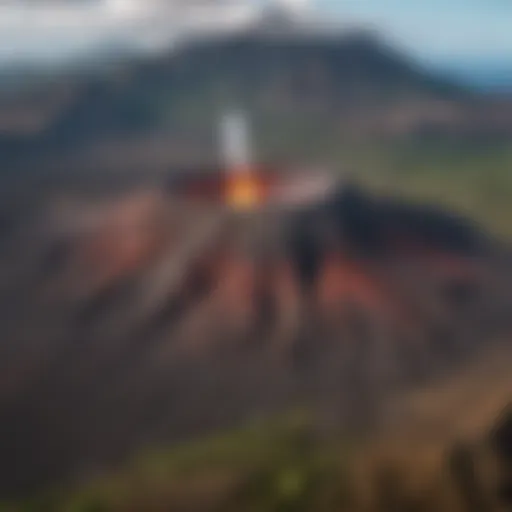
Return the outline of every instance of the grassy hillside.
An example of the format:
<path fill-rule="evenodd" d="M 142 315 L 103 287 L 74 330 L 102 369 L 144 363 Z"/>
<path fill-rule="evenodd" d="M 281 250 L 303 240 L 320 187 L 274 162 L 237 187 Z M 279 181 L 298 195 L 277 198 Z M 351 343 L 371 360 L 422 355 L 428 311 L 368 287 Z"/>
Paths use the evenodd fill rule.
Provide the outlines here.
<path fill-rule="evenodd" d="M 0 510 L 8 512 L 192 511 L 274 512 L 297 511 L 442 511 L 499 510 L 496 490 L 499 480 L 499 470 L 488 441 L 489 430 L 512 395 L 512 379 L 509 372 L 510 348 L 501 346 L 484 358 L 471 363 L 462 371 L 431 386 L 418 389 L 398 398 L 389 412 L 388 421 L 372 432 L 359 431 L 356 435 L 320 429 L 303 413 L 295 413 L 271 422 L 254 422 L 241 429 L 169 450 L 148 450 L 113 473 L 101 476 L 78 488 L 57 490 L 20 504 L 5 504 Z M 478 500 L 486 508 L 472 508 Z"/>
<path fill-rule="evenodd" d="M 256 30 L 252 32 L 192 43 L 168 54 L 136 62 L 128 61 L 96 75 L 57 79 L 55 86 L 43 89 L 32 110 L 39 111 L 44 104 L 57 103 L 60 108 L 46 113 L 42 131 L 33 131 L 35 140 L 28 139 L 31 151 L 66 150 L 73 145 L 81 147 L 107 139 L 166 130 L 176 133 L 202 133 L 203 127 L 215 121 L 219 112 L 235 102 L 251 111 L 263 113 L 269 123 L 277 123 L 282 116 L 290 124 L 296 124 L 298 117 L 322 115 L 317 121 L 339 123 L 348 111 L 353 118 L 353 110 L 406 102 L 449 101 L 467 98 L 465 90 L 425 70 L 394 49 L 366 33 L 341 33 L 334 38 L 320 34 L 311 37 L 298 33 L 286 38 L 276 37 Z M 8 137 L 0 145 L 0 151 L 7 155 L 16 150 Z M 3 121 L 6 136 L 10 136 L 9 125 L 17 110 L 10 108 L 13 112 Z M 311 117 L 303 127 L 311 127 Z M 23 103 L 33 99 L 31 92 Z"/>
<path fill-rule="evenodd" d="M 509 200 L 512 196 L 512 146 L 500 144 L 486 145 L 429 144 L 424 142 L 415 144 L 388 145 L 364 147 L 340 148 L 337 152 L 338 169 L 342 173 L 346 172 L 375 190 L 392 195 L 401 195 L 422 202 L 439 204 L 453 209 L 474 219 L 493 234 L 512 239 L 512 224 L 510 220 L 512 212 L 512 204 Z"/>

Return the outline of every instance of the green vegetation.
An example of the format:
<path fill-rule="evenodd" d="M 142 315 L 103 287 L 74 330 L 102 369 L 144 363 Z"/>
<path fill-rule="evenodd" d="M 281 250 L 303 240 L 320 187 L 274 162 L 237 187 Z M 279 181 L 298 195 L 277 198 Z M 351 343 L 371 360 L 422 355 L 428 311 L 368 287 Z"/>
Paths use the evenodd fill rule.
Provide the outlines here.
<path fill-rule="evenodd" d="M 265 160 L 286 159 L 291 155 L 299 161 L 323 162 L 331 165 L 343 174 L 347 173 L 361 183 L 379 192 L 446 207 L 473 219 L 495 235 L 512 238 L 512 171 L 512 145 L 501 142 L 487 143 L 480 141 L 473 144 L 467 141 L 409 141 L 398 143 L 344 143 L 342 135 L 336 135 L 336 127 L 318 119 L 312 119 L 309 125 L 297 116 L 297 122 L 288 129 L 288 122 L 266 124 L 262 121 L 258 150 Z M 277 135 L 286 132 L 286 137 Z"/>
<path fill-rule="evenodd" d="M 337 161 L 344 162 L 340 168 L 347 167 L 355 177 L 370 187 L 386 194 L 399 195 L 418 201 L 441 205 L 473 219 L 493 234 L 512 239 L 512 146 L 502 144 L 496 145 L 442 144 L 431 144 L 422 143 L 366 148 L 343 149 L 339 151 Z"/>
<path fill-rule="evenodd" d="M 509 372 L 510 348 L 499 347 L 484 360 L 478 359 L 470 363 L 459 373 L 448 376 L 434 386 L 412 391 L 400 399 L 401 420 L 387 427 L 355 436 L 347 433 L 319 431 L 305 413 L 295 413 L 276 420 L 255 422 L 237 430 L 171 448 L 145 451 L 118 470 L 97 477 L 74 488 L 64 487 L 18 504 L 0 506 L 0 512 L 156 512 L 162 511 L 215 512 L 411 512 L 416 511 L 463 512 L 475 510 L 500 511 L 496 489 L 500 481 L 499 468 L 488 441 L 488 432 L 510 397 L 512 380 Z M 388 413 L 393 417 L 393 406 Z"/>
<path fill-rule="evenodd" d="M 330 442 L 328 450 L 313 439 L 307 421 L 294 417 L 268 423 L 254 424 L 243 429 L 168 450 L 152 451 L 136 458 L 123 470 L 112 476 L 100 477 L 76 492 L 55 491 L 18 505 L 5 505 L 0 511 L 38 512 L 48 511 L 85 512 L 119 510 L 184 510 L 203 511 L 210 510 L 243 511 L 294 511 L 315 509 L 320 499 L 326 504 L 342 504 L 343 498 L 339 484 L 343 448 Z"/>
<path fill-rule="evenodd" d="M 1 512 L 90 512 L 161 511 L 284 512 L 385 511 L 394 512 L 439 510 L 449 512 L 464 511 L 467 492 L 476 493 L 481 501 L 491 502 L 492 494 L 487 495 L 483 484 L 481 491 L 467 485 L 467 466 L 473 464 L 472 448 L 464 446 L 463 459 L 455 448 L 446 461 L 437 446 L 426 443 L 417 443 L 412 450 L 410 445 L 391 444 L 384 453 L 378 445 L 359 453 L 356 459 L 354 451 L 331 441 L 319 441 L 312 438 L 311 431 L 304 427 L 267 425 L 266 427 L 250 428 L 171 450 L 155 452 L 136 459 L 124 469 L 109 476 L 99 477 L 79 490 L 48 493 L 16 505 L 0 505 Z M 452 467 L 453 475 L 444 474 Z"/>

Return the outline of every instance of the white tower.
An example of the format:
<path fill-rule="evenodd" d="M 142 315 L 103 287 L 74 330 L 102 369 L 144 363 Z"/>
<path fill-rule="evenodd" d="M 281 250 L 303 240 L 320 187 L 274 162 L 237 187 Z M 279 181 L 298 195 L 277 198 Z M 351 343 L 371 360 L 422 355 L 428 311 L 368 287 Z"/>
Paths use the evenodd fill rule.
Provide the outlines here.
<path fill-rule="evenodd" d="M 252 161 L 250 142 L 250 132 L 248 120 L 246 114 L 240 110 L 231 110 L 222 115 L 220 128 L 221 136 L 221 141 L 222 159 L 226 168 L 230 172 L 249 171 Z"/>

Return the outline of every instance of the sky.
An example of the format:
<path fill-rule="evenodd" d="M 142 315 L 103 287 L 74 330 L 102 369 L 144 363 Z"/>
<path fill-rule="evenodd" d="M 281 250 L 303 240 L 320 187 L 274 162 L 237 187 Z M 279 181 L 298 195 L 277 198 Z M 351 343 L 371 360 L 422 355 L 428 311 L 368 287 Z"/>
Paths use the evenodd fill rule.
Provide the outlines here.
<path fill-rule="evenodd" d="M 195 30 L 213 27 L 222 30 L 248 23 L 256 16 L 263 2 L 272 0 L 0 0 L 0 61 L 33 58 L 50 58 L 98 47 L 103 41 L 137 41 L 149 46 L 159 44 Z M 341 25 L 366 25 L 381 31 L 391 40 L 405 47 L 414 55 L 437 62 L 470 59 L 491 60 L 512 63 L 512 0 L 279 0 L 295 11 L 326 19 L 337 19 Z"/>
<path fill-rule="evenodd" d="M 485 58 L 499 60 L 512 59 L 512 0 L 316 0 L 319 7 L 326 11 L 335 12 L 344 17 L 372 24 L 400 43 L 423 56 L 438 59 L 450 59 Z"/>

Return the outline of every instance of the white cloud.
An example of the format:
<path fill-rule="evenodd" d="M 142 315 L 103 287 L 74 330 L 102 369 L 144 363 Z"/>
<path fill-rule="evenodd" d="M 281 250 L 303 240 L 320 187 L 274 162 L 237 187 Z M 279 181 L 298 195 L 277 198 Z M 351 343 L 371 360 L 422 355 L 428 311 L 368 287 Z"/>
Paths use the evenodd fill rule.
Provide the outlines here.
<path fill-rule="evenodd" d="M 512 37 L 508 26 L 512 17 L 512 3 L 485 2 L 477 0 L 378 0 L 69 0 L 0 0 L 0 59 L 15 59 L 46 55 L 50 57 L 85 49 L 106 40 L 123 41 L 146 45 L 164 44 L 183 34 L 203 30 L 224 30 L 247 23 L 254 19 L 262 4 L 274 2 L 299 10 L 310 2 L 329 19 L 338 17 L 347 24 L 365 24 L 382 31 L 392 40 L 405 46 L 419 56 L 468 55 L 512 55 Z"/>
<path fill-rule="evenodd" d="M 5 2 L 0 1 L 0 59 L 10 59 L 29 58 L 33 56 L 59 56 L 100 43 L 103 40 L 130 40 L 134 43 L 146 44 L 151 41 L 168 41 L 177 35 L 186 31 L 213 29 L 223 30 L 236 25 L 245 23 L 254 18 L 257 4 L 252 0 L 93 0 L 23 2 L 10 0 Z"/>

